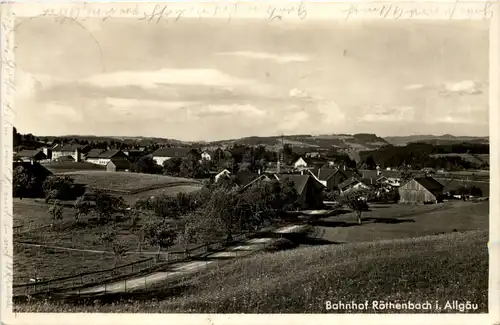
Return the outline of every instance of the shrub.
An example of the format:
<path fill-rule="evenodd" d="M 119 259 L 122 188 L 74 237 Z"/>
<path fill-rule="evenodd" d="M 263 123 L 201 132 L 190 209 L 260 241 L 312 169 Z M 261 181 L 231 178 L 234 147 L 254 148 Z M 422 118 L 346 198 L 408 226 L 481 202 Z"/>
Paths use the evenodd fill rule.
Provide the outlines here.
<path fill-rule="evenodd" d="M 43 183 L 42 187 L 47 201 L 51 199 L 67 200 L 76 199 L 76 194 L 73 180 L 68 176 L 61 177 L 57 176 L 49 176 Z"/>
<path fill-rule="evenodd" d="M 297 244 L 290 240 L 285 238 L 280 238 L 275 241 L 274 241 L 265 247 L 264 250 L 268 252 L 272 252 L 290 249 L 297 247 Z"/>

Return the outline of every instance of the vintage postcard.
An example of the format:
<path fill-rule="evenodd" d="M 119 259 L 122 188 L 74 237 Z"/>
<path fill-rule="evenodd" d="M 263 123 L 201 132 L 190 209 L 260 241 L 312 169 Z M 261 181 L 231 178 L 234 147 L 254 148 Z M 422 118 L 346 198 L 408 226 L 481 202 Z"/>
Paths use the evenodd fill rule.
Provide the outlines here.
<path fill-rule="evenodd" d="M 1 9 L 2 148 L 1 163 L 2 321 L 7 324 L 128 323 L 287 323 L 415 323 L 492 324 L 499 320 L 498 220 L 499 174 L 499 10 L 496 2 L 266 2 L 72 3 L 3 3 Z"/>

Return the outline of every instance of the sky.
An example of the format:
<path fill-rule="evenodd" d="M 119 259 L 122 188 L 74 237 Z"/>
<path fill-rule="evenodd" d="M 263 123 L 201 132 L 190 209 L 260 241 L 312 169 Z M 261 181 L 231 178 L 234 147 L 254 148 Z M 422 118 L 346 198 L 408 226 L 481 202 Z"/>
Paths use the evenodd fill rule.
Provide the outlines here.
<path fill-rule="evenodd" d="M 380 136 L 399 136 L 419 134 L 488 136 L 488 22 L 474 21 L 316 21 L 312 20 L 284 23 L 260 20 L 187 19 L 156 24 L 134 19 L 114 18 L 107 20 L 66 21 L 64 26 L 47 17 L 22 21 L 15 31 L 17 92 L 15 125 L 20 133 L 32 133 L 40 136 L 76 134 L 115 136 L 153 136 L 190 141 L 231 139 L 240 137 L 288 134 L 374 133 Z"/>

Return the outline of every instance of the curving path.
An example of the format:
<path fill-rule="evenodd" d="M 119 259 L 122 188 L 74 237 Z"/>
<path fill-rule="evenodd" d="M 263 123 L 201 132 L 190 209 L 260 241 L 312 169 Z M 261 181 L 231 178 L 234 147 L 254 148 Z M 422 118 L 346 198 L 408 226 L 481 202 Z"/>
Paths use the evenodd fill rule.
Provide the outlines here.
<path fill-rule="evenodd" d="M 242 257 L 246 256 L 263 249 L 265 245 L 275 240 L 274 238 L 254 238 L 245 241 L 237 246 L 230 247 L 223 251 L 210 254 L 202 261 L 179 262 L 168 267 L 168 270 L 155 272 L 149 274 L 113 282 L 80 289 L 74 289 L 56 294 L 63 297 L 84 295 L 89 296 L 100 295 L 110 293 L 124 293 L 139 289 L 143 289 L 166 281 L 170 281 L 205 270 L 209 267 L 216 266 L 220 261 L 225 260 Z"/>

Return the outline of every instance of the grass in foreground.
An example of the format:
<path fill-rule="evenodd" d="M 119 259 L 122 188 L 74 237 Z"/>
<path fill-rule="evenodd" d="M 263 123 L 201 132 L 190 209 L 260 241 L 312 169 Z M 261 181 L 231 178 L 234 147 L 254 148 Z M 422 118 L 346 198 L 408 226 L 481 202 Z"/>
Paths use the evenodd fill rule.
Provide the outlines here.
<path fill-rule="evenodd" d="M 41 300 L 28 303 L 17 303 L 14 308 L 18 312 L 155 312 L 244 313 L 325 313 L 325 301 L 362 302 L 369 300 L 425 302 L 439 300 L 443 305 L 448 300 L 471 301 L 480 307 L 474 312 L 487 312 L 488 268 L 487 231 L 472 231 L 468 232 L 398 240 L 303 248 L 284 252 L 261 254 L 221 266 L 189 279 L 174 287 L 168 285 L 126 301 L 99 303 L 94 301 L 86 303 Z M 441 312 L 458 312 L 443 309 Z M 366 310 L 371 313 L 384 311 Z"/>
<path fill-rule="evenodd" d="M 14 199 L 14 226 L 22 225 L 21 231 L 15 231 L 13 236 L 14 244 L 14 283 L 24 283 L 34 276 L 34 270 L 36 266 L 38 276 L 46 279 L 67 276 L 85 272 L 111 268 L 115 267 L 115 257 L 112 252 L 100 239 L 101 235 L 107 231 L 116 230 L 117 238 L 130 252 L 139 250 L 140 227 L 145 220 L 141 220 L 135 229 L 131 227 L 131 219 L 125 219 L 117 224 L 115 229 L 112 224 L 98 225 L 92 223 L 75 225 L 75 210 L 70 208 L 64 208 L 62 223 L 58 222 L 54 228 L 50 227 L 51 217 L 48 211 L 49 205 L 28 199 Z M 21 241 L 52 246 L 80 249 L 107 251 L 108 254 L 58 250 L 22 245 L 15 242 Z M 154 256 L 150 254 L 131 254 L 125 256 L 118 265 L 130 263 Z M 147 252 L 155 252 L 157 248 L 143 243 L 141 249 Z M 83 222 L 90 222 L 86 218 Z"/>
<path fill-rule="evenodd" d="M 363 213 L 363 225 L 357 225 L 355 213 L 349 213 L 320 220 L 315 223 L 321 235 L 322 239 L 339 243 L 348 243 L 423 236 L 441 233 L 449 233 L 454 231 L 483 230 L 489 230 L 489 201 L 475 203 L 459 201 L 451 201 L 436 205 L 390 205 L 378 204 L 370 206 L 371 211 Z"/>
<path fill-rule="evenodd" d="M 109 190 L 132 191 L 144 191 L 159 188 L 163 186 L 168 186 L 177 183 L 195 183 L 196 181 L 192 179 L 159 175 L 125 172 L 109 172 L 105 171 L 85 170 L 87 171 L 82 171 L 63 173 L 65 175 L 72 177 L 76 183 L 80 183 L 92 187 Z"/>
<path fill-rule="evenodd" d="M 108 268 L 112 268 L 150 258 L 154 256 L 141 254 L 126 255 L 117 261 L 113 254 L 58 250 L 28 246 L 14 245 L 14 283 L 28 283 L 30 279 L 36 277 L 42 280 L 46 280 L 68 276 L 88 272 L 93 272 Z M 86 276 L 84 281 L 89 283 L 113 275 L 111 274 L 101 274 L 92 276 Z M 133 273 L 132 267 L 117 270 L 114 275 Z M 80 279 L 75 279 L 76 284 L 79 284 Z M 143 262 L 142 269 L 148 264 Z M 135 266 L 136 271 L 140 266 Z"/>

